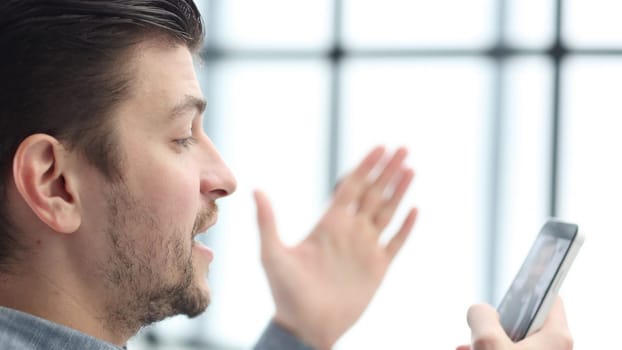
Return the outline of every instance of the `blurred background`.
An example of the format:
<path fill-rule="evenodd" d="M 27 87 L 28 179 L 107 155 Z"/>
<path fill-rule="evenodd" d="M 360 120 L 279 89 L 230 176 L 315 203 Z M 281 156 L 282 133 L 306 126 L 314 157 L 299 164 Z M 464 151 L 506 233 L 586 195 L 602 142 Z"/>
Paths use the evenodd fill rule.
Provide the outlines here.
<path fill-rule="evenodd" d="M 335 182 L 377 143 L 392 149 L 405 144 L 410 150 L 408 161 L 418 174 L 396 219 L 402 219 L 409 204 L 420 207 L 419 220 L 411 238 L 395 260 L 381 288 L 362 318 L 339 342 L 335 349 L 451 349 L 470 340 L 465 314 L 470 304 L 483 301 L 497 305 L 544 221 L 551 216 L 578 223 L 587 239 L 560 292 L 564 299 L 577 350 L 605 348 L 619 343 L 617 317 L 622 310 L 622 225 L 617 217 L 622 207 L 622 2 L 617 0 L 214 0 L 199 2 L 207 28 L 207 39 L 196 66 L 207 98 L 206 129 L 237 176 L 239 187 L 234 195 L 220 202 L 221 218 L 206 240 L 216 253 L 209 276 L 214 301 L 205 314 L 193 320 L 177 316 L 146 329 L 132 340 L 132 349 L 250 349 L 275 310 L 259 259 L 259 243 L 251 191 L 259 186 L 272 198 L 283 239 L 292 245 L 306 235 L 322 213 Z"/>

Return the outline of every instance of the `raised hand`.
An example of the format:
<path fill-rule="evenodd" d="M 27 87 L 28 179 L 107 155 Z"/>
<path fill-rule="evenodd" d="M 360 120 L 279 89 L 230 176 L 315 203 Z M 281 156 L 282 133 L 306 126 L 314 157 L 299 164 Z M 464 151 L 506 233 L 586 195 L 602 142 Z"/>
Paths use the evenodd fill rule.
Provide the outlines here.
<path fill-rule="evenodd" d="M 490 305 L 484 304 L 474 305 L 469 309 L 467 317 L 472 336 L 472 344 L 459 346 L 455 350 L 571 350 L 573 347 L 573 342 L 569 332 L 561 299 L 558 298 L 552 308 L 549 315 L 542 328 L 538 331 L 519 342 L 515 343 L 507 336 L 500 323 L 498 314 Z"/>
<path fill-rule="evenodd" d="M 377 147 L 369 153 L 352 173 L 342 179 L 336 189 L 328 209 L 308 237 L 296 246 L 290 247 L 284 246 L 279 237 L 273 212 L 266 196 L 260 191 L 255 192 L 258 220 L 261 236 L 261 255 L 276 306 L 275 321 L 295 334 L 305 342 L 319 349 L 329 349 L 343 333 L 353 325 L 368 305 L 379 286 L 390 264 L 408 237 L 416 218 L 416 209 L 411 209 L 398 230 L 385 245 L 379 242 L 380 235 L 390 222 L 414 176 L 414 172 L 403 164 L 408 152 L 402 147 L 387 159 L 384 147 Z"/>

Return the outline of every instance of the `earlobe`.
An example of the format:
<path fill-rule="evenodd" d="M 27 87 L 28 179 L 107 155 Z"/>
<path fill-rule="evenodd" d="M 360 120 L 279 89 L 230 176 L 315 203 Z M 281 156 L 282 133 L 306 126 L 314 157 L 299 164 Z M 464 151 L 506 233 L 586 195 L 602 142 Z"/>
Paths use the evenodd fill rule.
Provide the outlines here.
<path fill-rule="evenodd" d="M 63 233 L 71 233 L 76 231 L 80 225 L 81 219 L 77 194 L 74 189 L 73 176 L 70 170 L 67 150 L 57 139 L 45 134 L 34 134 L 22 141 L 13 159 L 13 178 L 18 191 L 24 200 L 38 218 L 56 232 Z"/>

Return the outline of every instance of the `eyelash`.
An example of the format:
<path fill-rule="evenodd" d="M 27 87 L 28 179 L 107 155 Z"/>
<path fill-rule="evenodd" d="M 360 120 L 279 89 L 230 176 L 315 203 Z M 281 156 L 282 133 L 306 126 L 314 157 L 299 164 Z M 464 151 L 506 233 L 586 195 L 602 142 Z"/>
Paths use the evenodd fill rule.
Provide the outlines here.
<path fill-rule="evenodd" d="M 187 137 L 189 138 L 178 139 L 173 141 L 176 143 L 176 144 L 185 148 L 189 148 L 189 147 L 197 142 L 197 139 L 194 137 Z"/>

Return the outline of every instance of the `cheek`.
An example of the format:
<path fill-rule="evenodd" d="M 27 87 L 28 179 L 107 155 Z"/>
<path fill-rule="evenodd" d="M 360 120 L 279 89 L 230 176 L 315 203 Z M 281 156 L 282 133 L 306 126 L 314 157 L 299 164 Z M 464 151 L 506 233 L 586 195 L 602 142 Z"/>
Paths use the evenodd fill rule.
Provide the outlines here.
<path fill-rule="evenodd" d="M 168 277 L 174 276 L 185 266 L 186 258 L 190 256 L 192 239 L 191 235 L 197 214 L 200 209 L 199 200 L 200 196 L 196 194 L 192 180 L 182 174 L 170 177 L 162 174 L 145 180 L 140 188 L 140 196 L 146 210 L 150 211 L 147 215 L 154 219 L 139 226 L 137 234 L 141 236 L 145 242 L 151 242 L 143 246 L 143 253 L 146 254 L 145 260 L 151 260 L 154 266 L 159 266 L 158 270 L 162 272 L 167 271 L 172 275 Z M 149 226 L 155 222 L 157 227 Z"/>
<path fill-rule="evenodd" d="M 197 215 L 201 208 L 200 177 L 200 171 L 197 160 L 188 152 L 177 153 L 172 150 L 169 145 L 158 139 L 147 139 L 138 144 L 131 143 L 143 138 L 129 138 L 125 156 L 127 162 L 126 181 L 132 194 L 147 207 L 152 209 L 153 214 L 164 227 L 168 228 L 172 226 L 178 230 L 191 228 Z"/>
<path fill-rule="evenodd" d="M 169 223 L 177 227 L 189 225 L 191 227 L 200 209 L 200 184 L 198 176 L 194 176 L 190 171 L 182 171 L 181 168 L 161 168 L 146 173 L 142 176 L 137 177 L 137 194 L 143 202 L 149 207 L 153 208 L 154 213 L 161 223 L 165 225 Z"/>

